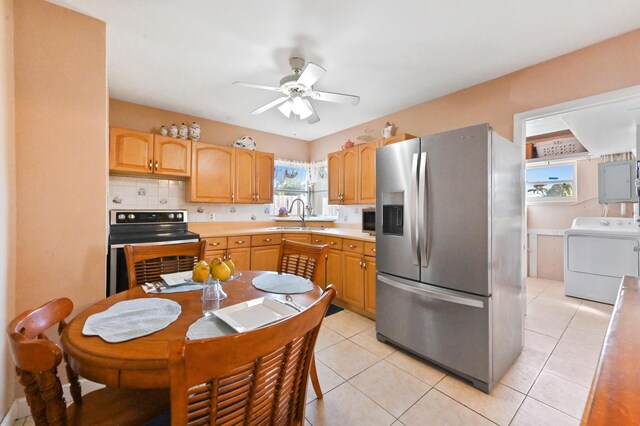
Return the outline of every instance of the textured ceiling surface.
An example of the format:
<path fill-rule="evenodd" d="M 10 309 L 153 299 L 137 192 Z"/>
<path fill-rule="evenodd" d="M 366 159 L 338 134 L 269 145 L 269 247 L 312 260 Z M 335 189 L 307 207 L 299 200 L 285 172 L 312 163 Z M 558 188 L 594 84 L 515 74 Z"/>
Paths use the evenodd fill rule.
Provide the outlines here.
<path fill-rule="evenodd" d="M 251 0 L 231 1 L 191 0 L 179 2 L 166 0 L 50 0 L 55 3 L 107 22 L 108 82 L 111 97 L 306 140 L 311 140 L 520 69 L 640 27 L 640 0 L 483 0 L 401 0 L 392 2 L 379 0 Z M 313 88 L 319 90 L 360 95 L 358 107 L 312 101 L 321 121 L 313 125 L 287 118 L 274 108 L 260 115 L 250 115 L 251 111 L 277 98 L 280 94 L 231 85 L 236 80 L 275 86 L 290 71 L 288 57 L 300 56 L 325 68 L 327 72 Z"/>

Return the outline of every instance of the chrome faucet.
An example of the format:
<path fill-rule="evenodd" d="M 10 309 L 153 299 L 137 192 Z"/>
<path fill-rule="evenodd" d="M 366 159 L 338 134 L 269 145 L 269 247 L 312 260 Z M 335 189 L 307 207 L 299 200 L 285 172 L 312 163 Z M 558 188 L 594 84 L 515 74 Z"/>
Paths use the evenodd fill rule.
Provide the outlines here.
<path fill-rule="evenodd" d="M 305 228 L 305 205 L 303 200 L 299 198 L 297 198 L 293 200 L 289 208 L 289 213 L 292 213 L 293 208 L 294 204 L 298 201 L 302 204 L 302 215 L 299 215 L 299 218 L 300 216 L 302 222 L 301 227 Z"/>

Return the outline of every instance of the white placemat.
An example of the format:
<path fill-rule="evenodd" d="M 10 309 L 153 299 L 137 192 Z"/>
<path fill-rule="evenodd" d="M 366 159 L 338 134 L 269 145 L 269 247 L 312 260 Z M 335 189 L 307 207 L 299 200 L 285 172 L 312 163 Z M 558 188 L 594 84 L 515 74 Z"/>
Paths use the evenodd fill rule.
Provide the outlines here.
<path fill-rule="evenodd" d="M 117 303 L 105 311 L 94 314 L 87 318 L 83 330 L 83 335 L 97 335 L 107 342 L 114 343 L 122 342 L 153 333 L 166 327 L 177 319 L 181 312 L 181 306 L 175 301 L 159 298 L 140 298 Z"/>
<path fill-rule="evenodd" d="M 313 289 L 313 284 L 307 279 L 291 274 L 282 274 L 273 273 L 269 274 L 265 274 L 255 277 L 252 282 L 255 287 L 266 292 L 284 294 L 290 294 L 303 293 Z"/>
<path fill-rule="evenodd" d="M 189 340 L 203 339 L 217 337 L 237 333 L 234 329 L 228 325 L 223 321 L 215 316 L 206 317 L 206 316 L 199 319 L 190 326 L 186 335 Z"/>

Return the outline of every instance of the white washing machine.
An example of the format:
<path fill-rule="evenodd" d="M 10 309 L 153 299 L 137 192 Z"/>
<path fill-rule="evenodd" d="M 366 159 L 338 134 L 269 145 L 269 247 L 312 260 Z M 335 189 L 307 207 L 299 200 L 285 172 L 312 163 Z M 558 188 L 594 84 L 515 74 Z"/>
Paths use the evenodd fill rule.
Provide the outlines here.
<path fill-rule="evenodd" d="M 564 235 L 564 282 L 566 295 L 605 303 L 614 304 L 616 299 L 623 275 L 638 276 L 640 271 L 640 229 L 632 219 L 624 218 L 580 217 L 573 221 L 572 228 L 565 230 Z"/>

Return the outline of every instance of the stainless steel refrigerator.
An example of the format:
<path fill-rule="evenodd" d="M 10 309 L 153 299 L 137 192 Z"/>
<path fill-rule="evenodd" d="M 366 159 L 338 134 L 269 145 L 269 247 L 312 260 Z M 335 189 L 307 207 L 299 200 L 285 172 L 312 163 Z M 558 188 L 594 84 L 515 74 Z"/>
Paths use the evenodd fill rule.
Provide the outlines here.
<path fill-rule="evenodd" d="M 523 347 L 523 293 L 521 273 L 522 188 L 520 180 L 523 155 L 519 147 L 500 136 L 488 125 L 484 124 L 396 143 L 377 150 L 376 167 L 377 178 L 376 235 L 377 262 L 376 329 L 379 340 L 392 343 L 433 362 L 469 380 L 477 388 L 489 392 L 518 357 Z"/>

